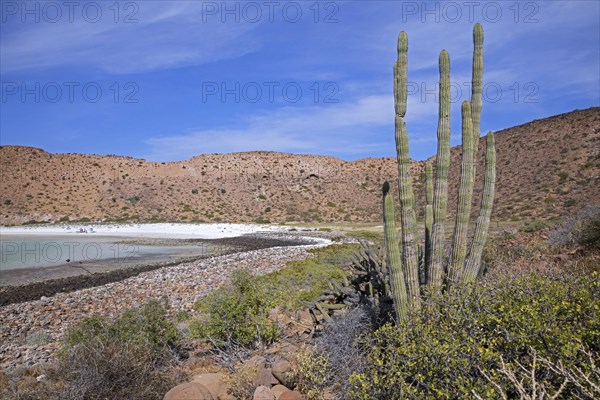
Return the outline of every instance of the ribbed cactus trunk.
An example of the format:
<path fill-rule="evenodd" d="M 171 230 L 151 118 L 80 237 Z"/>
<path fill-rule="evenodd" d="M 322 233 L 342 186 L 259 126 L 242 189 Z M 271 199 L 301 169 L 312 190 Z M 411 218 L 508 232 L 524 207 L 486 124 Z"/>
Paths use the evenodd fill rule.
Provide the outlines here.
<path fill-rule="evenodd" d="M 447 207 L 448 178 L 450 159 L 450 63 L 448 53 L 443 49 L 439 56 L 439 70 L 440 74 L 439 93 L 438 130 L 437 134 L 438 142 L 436 165 L 436 173 L 433 204 L 434 215 L 432 239 L 432 255 L 431 266 L 429 270 L 428 283 L 436 287 L 441 287 L 444 275 L 444 255 L 445 233 L 445 223 Z"/>
<path fill-rule="evenodd" d="M 483 69 L 483 30 L 481 25 L 478 23 L 474 25 L 473 38 L 474 47 L 472 67 L 472 83 L 471 106 L 472 126 L 475 144 L 477 143 L 481 134 L 480 129 L 480 122 L 482 106 Z M 475 168 L 473 170 L 475 174 Z"/>
<path fill-rule="evenodd" d="M 395 120 L 395 132 L 398 172 L 398 180 L 400 196 L 402 239 L 402 254 L 405 271 L 409 303 L 418 306 L 420 299 L 417 248 L 415 235 L 416 229 L 416 220 L 413 206 L 415 202 L 410 171 L 410 159 L 405 119 L 407 98 L 407 63 L 408 41 L 406 33 L 402 31 L 398 38 L 398 58 L 394 68 Z"/>
<path fill-rule="evenodd" d="M 494 134 L 490 131 L 487 135 L 486 144 L 485 174 L 484 183 L 484 189 L 481 204 L 480 214 L 477 220 L 474 236 L 466 263 L 464 273 L 463 281 L 471 281 L 476 279 L 480 271 L 482 255 L 486 240 L 492 211 L 494 198 L 496 177 L 496 155 Z"/>
<path fill-rule="evenodd" d="M 426 164 L 425 170 L 426 182 L 426 195 L 425 218 L 425 239 L 424 262 L 425 283 L 427 283 L 427 278 L 431 263 L 432 236 L 433 222 L 433 169 L 431 164 Z"/>
<path fill-rule="evenodd" d="M 479 142 L 474 139 L 472 123 L 471 106 L 469 102 L 465 101 L 462 105 L 462 159 L 461 172 L 456 219 L 454 230 L 452 251 L 448 271 L 448 287 L 457 282 L 464 268 L 467 251 L 467 238 L 471 211 L 472 199 L 475 177 L 475 166 L 476 144 Z"/>
<path fill-rule="evenodd" d="M 386 249 L 388 269 L 390 273 L 391 294 L 394 301 L 394 307 L 397 319 L 402 320 L 407 318 L 408 306 L 408 299 L 404 273 L 402 268 L 402 264 L 395 222 L 394 207 L 395 206 L 393 197 L 390 192 L 390 184 L 386 181 L 383 186 L 384 232 L 384 237 Z"/>

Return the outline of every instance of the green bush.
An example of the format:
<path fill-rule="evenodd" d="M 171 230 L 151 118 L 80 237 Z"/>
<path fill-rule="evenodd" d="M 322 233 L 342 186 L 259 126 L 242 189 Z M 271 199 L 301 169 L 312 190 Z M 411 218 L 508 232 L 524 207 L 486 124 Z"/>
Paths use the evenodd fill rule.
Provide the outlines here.
<path fill-rule="evenodd" d="M 285 268 L 263 276 L 253 276 L 249 270 L 238 270 L 233 273 L 231 285 L 219 288 L 195 304 L 196 309 L 203 311 L 203 315 L 190 323 L 191 337 L 209 340 L 218 346 L 226 348 L 233 346 L 256 347 L 276 341 L 280 334 L 279 326 L 267 318 L 269 311 L 277 307 L 289 310 L 302 308 L 322 294 L 330 281 L 341 281 L 345 273 L 340 266 L 348 263 L 355 249 L 353 245 L 333 245 L 328 247 L 311 250 L 316 257 L 288 263 Z"/>
<path fill-rule="evenodd" d="M 156 301 L 152 301 L 136 309 L 131 309 L 115 320 L 102 317 L 90 317 L 71 328 L 58 354 L 58 375 L 64 383 L 63 392 L 57 397 L 63 399 L 96 399 L 117 398 L 140 399 L 161 399 L 165 392 L 176 383 L 168 371 L 174 361 L 174 351 L 179 343 L 179 336 L 174 326 L 166 317 L 166 304 Z"/>
<path fill-rule="evenodd" d="M 208 339 L 221 348 L 234 346 L 253 347 L 263 344 L 268 344 L 278 339 L 279 331 L 276 325 L 268 319 L 268 312 L 273 306 L 268 298 L 265 290 L 252 275 L 248 270 L 238 270 L 233 272 L 231 285 L 213 292 L 200 302 L 196 304 L 196 308 L 201 310 L 205 313 L 205 317 L 191 321 L 190 330 L 192 337 Z"/>
<path fill-rule="evenodd" d="M 534 385 L 548 393 L 556 393 L 564 382 L 562 393 L 587 398 L 585 392 L 593 393 L 593 384 L 599 385 L 600 375 L 597 367 L 600 361 L 600 279 L 597 273 L 580 276 L 557 276 L 525 275 L 512 279 L 489 280 L 463 291 L 429 296 L 419 312 L 414 312 L 410 319 L 398 326 L 386 325 L 372 335 L 367 368 L 361 373 L 355 373 L 350 379 L 353 386 L 352 399 L 442 399 L 475 398 L 475 394 L 483 399 L 520 398 L 520 390 L 531 394 Z M 567 377 L 571 371 L 576 376 L 580 370 L 580 379 Z M 591 383 L 587 382 L 583 375 L 587 375 Z"/>
<path fill-rule="evenodd" d="M 157 300 L 152 300 L 139 308 L 129 309 L 118 318 L 113 321 L 97 316 L 87 318 L 71 329 L 66 338 L 64 350 L 81 345 L 86 345 L 87 341 L 99 339 L 103 341 L 118 340 L 135 343 L 139 343 L 145 345 L 155 359 L 160 357 L 166 350 L 177 347 L 180 339 L 176 329 L 172 323 L 166 319 L 166 304 Z"/>

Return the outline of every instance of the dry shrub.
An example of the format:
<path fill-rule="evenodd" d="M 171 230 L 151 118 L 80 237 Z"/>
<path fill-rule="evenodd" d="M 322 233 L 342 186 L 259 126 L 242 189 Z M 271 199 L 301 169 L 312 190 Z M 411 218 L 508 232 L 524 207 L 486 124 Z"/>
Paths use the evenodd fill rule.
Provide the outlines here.
<path fill-rule="evenodd" d="M 320 400 L 325 392 L 332 393 L 334 399 L 346 399 L 351 386 L 349 382 L 350 376 L 354 373 L 360 373 L 366 362 L 366 352 L 364 346 L 364 335 L 372 331 L 370 314 L 362 307 L 351 309 L 347 314 L 335 317 L 332 321 L 326 324 L 320 336 L 316 337 L 311 346 L 307 346 L 297 356 L 298 364 L 294 371 L 300 390 L 311 400 Z"/>
<path fill-rule="evenodd" d="M 600 249 L 600 203 L 595 205 L 587 206 L 574 216 L 567 217 L 556 230 L 551 233 L 549 238 L 549 242 L 552 246 L 559 247 L 572 247 L 581 246 L 588 249 Z"/>

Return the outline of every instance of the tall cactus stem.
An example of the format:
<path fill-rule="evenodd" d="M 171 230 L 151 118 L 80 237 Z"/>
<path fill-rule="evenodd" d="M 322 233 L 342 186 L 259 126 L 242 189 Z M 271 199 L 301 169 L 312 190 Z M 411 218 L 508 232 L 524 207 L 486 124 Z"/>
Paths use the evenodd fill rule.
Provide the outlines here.
<path fill-rule="evenodd" d="M 486 146 L 485 171 L 484 186 L 481 204 L 480 214 L 477 220 L 474 236 L 464 270 L 463 281 L 471 281 L 476 279 L 480 271 L 482 255 L 486 240 L 493 206 L 496 178 L 496 155 L 494 134 L 490 131 L 487 135 Z"/>
<path fill-rule="evenodd" d="M 434 191 L 433 186 L 433 169 L 431 164 L 426 164 L 425 171 L 426 183 L 426 195 L 425 218 L 425 238 L 424 261 L 424 275 L 425 273 L 424 283 L 426 283 L 431 261 L 432 235 L 433 221 L 433 195 Z"/>
<path fill-rule="evenodd" d="M 467 247 L 467 239 L 471 209 L 475 175 L 474 167 L 476 151 L 475 147 L 477 142 L 474 137 L 473 133 L 471 109 L 471 104 L 465 100 L 462 105 L 462 158 L 460 182 L 456 217 L 456 221 L 454 229 L 452 253 L 448 269 L 448 286 L 453 285 L 458 279 L 463 270 L 466 257 Z"/>
<path fill-rule="evenodd" d="M 383 186 L 384 230 L 384 235 L 387 259 L 387 264 L 390 274 L 391 292 L 394 302 L 394 307 L 397 319 L 402 320 L 407 318 L 408 304 L 407 292 L 404 273 L 403 274 L 402 264 L 395 222 L 394 209 L 395 206 L 393 197 L 390 192 L 390 185 L 386 181 Z"/>
<path fill-rule="evenodd" d="M 474 140 L 477 142 L 480 136 L 480 124 L 482 105 L 483 70 L 483 31 L 482 26 L 478 23 L 476 23 L 473 30 L 473 39 L 474 47 L 472 67 L 472 82 L 471 105 L 471 111 Z"/>
<path fill-rule="evenodd" d="M 444 263 L 445 222 L 447 207 L 448 178 L 450 158 L 450 63 L 448 54 L 445 50 L 441 50 L 439 58 L 439 69 L 440 73 L 439 96 L 438 127 L 437 135 L 438 137 L 438 143 L 436 165 L 436 174 L 433 205 L 434 215 L 432 238 L 432 256 L 428 279 L 429 284 L 440 289 L 443 283 L 444 271 Z"/>
<path fill-rule="evenodd" d="M 406 112 L 407 92 L 407 63 L 408 41 L 406 33 L 402 31 L 398 38 L 398 58 L 394 67 L 395 97 L 395 132 L 398 172 L 398 183 L 399 187 L 401 211 L 402 245 L 403 251 L 402 255 L 410 305 L 419 306 L 420 300 L 417 248 L 415 235 L 416 229 L 415 213 L 413 208 L 414 200 L 414 195 L 410 170 L 410 160 L 408 138 L 404 116 Z"/>

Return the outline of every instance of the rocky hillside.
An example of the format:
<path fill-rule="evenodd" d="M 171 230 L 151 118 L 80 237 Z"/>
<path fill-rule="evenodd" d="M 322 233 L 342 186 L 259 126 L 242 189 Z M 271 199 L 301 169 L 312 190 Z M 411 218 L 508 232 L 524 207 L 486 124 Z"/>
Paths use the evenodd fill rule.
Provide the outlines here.
<path fill-rule="evenodd" d="M 266 222 L 374 221 L 380 221 L 380 187 L 385 180 L 396 180 L 395 158 L 371 158 L 348 162 L 333 157 L 262 152 L 200 155 L 181 162 L 149 162 L 128 157 L 73 154 L 51 154 L 41 149 L 17 146 L 1 146 L 0 151 L 1 174 L 0 187 L 0 225 L 21 224 L 33 221 L 102 220 Z M 498 183 L 494 219 L 544 219 L 567 214 L 600 199 L 600 108 L 596 107 L 539 120 L 497 132 Z M 460 147 L 454 147 L 452 153 L 450 214 L 454 208 L 459 175 Z M 435 161 L 431 159 L 424 162 L 413 162 L 413 172 L 420 204 L 424 197 L 421 180 L 424 163 Z M 481 139 L 475 202 L 479 202 L 482 185 L 483 156 L 485 141 Z"/>

